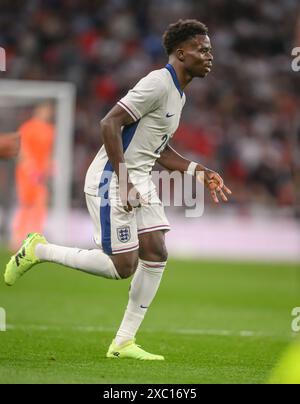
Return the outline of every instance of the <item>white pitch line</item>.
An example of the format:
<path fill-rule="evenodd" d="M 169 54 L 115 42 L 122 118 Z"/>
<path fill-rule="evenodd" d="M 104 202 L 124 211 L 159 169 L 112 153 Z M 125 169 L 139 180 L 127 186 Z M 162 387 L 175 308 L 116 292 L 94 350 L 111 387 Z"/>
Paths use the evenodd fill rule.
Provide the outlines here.
<path fill-rule="evenodd" d="M 221 336 L 237 337 L 250 338 L 260 337 L 287 338 L 299 337 L 299 334 L 294 333 L 286 334 L 275 334 L 263 332 L 246 330 L 228 330 L 206 329 L 172 329 L 168 330 L 154 329 L 146 329 L 142 332 L 151 333 L 156 333 L 154 332 L 171 334 L 190 335 L 198 335 Z M 7 324 L 7 330 L 36 331 L 56 331 L 67 330 L 87 333 L 94 332 L 115 332 L 116 328 L 109 327 L 83 326 L 73 326 L 63 327 L 59 326 L 39 325 L 25 325 Z"/>
<path fill-rule="evenodd" d="M 288 338 L 300 337 L 296 333 L 290 332 L 292 333 L 280 334 L 271 333 L 256 331 L 244 330 L 238 331 L 240 330 L 227 330 L 205 329 L 178 329 L 174 330 L 169 331 L 176 334 L 191 335 L 199 335 L 222 336 L 236 337 L 251 338 L 261 337 L 268 338 Z"/>

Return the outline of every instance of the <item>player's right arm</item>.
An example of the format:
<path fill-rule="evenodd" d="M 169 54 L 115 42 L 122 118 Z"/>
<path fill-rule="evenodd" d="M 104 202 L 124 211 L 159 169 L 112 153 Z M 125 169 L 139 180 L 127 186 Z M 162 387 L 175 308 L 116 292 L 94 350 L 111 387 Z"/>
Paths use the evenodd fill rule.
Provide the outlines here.
<path fill-rule="evenodd" d="M 2 158 L 6 159 L 16 157 L 19 151 L 20 145 L 20 135 L 17 133 L 10 133 L 8 134 L 1 134 L 0 137 L 0 158 Z"/>
<path fill-rule="evenodd" d="M 140 205 L 139 200 L 139 194 L 135 192 L 133 184 L 130 181 L 126 168 L 121 135 L 122 127 L 129 125 L 135 121 L 126 110 L 118 105 L 115 105 L 101 121 L 100 125 L 101 133 L 106 151 L 108 157 L 119 180 L 120 196 L 125 210 L 130 211 L 132 208 Z M 120 168 L 126 171 L 120 172 Z"/>
<path fill-rule="evenodd" d="M 143 78 L 132 88 L 104 118 L 101 122 L 101 130 L 106 152 L 119 180 L 120 189 L 123 206 L 127 206 L 130 211 L 133 205 L 135 207 L 140 205 L 141 198 L 128 178 L 128 173 L 120 172 L 120 166 L 126 170 L 121 133 L 122 126 L 127 126 L 137 121 L 147 114 L 156 109 L 159 105 L 163 96 L 166 94 L 166 88 L 162 81 L 155 70 Z"/>

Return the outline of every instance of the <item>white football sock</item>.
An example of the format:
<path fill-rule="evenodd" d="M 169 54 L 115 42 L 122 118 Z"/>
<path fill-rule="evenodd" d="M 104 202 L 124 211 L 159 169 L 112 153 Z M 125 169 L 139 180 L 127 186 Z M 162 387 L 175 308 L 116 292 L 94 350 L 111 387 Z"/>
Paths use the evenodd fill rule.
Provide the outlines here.
<path fill-rule="evenodd" d="M 35 254 L 40 260 L 58 263 L 76 269 L 98 276 L 111 279 L 121 279 L 110 257 L 99 249 L 88 250 L 84 250 L 59 246 L 47 243 L 49 244 L 38 244 L 35 248 Z"/>
<path fill-rule="evenodd" d="M 155 296 L 161 281 L 166 262 L 153 262 L 142 260 L 140 259 L 137 269 L 132 280 L 129 295 L 129 301 L 123 320 L 115 338 L 115 342 L 117 345 L 121 345 L 134 338 L 143 320 L 148 308 Z"/>

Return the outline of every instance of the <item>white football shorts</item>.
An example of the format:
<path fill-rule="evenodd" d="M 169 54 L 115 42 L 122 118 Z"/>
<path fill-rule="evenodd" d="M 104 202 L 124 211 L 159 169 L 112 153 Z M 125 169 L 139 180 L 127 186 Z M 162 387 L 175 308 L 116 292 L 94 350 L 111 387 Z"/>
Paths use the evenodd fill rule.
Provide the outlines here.
<path fill-rule="evenodd" d="M 104 252 L 109 255 L 123 253 L 139 249 L 139 242 L 138 235 L 159 230 L 170 231 L 170 225 L 164 211 L 164 208 L 155 191 L 156 195 L 149 204 L 146 204 L 138 208 L 134 208 L 131 212 L 127 213 L 119 203 L 101 205 L 101 197 L 86 194 L 86 201 L 89 213 L 92 219 L 94 226 L 94 240 L 97 246 L 103 249 Z"/>

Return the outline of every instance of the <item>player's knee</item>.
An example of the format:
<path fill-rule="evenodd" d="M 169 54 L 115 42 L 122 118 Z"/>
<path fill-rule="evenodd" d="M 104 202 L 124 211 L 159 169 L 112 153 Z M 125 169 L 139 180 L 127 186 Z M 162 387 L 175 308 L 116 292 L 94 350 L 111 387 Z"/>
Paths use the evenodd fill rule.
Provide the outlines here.
<path fill-rule="evenodd" d="M 123 257 L 120 256 L 115 264 L 116 269 L 121 279 L 125 279 L 130 277 L 135 273 L 138 263 L 138 256 L 126 256 L 125 253 Z"/>
<path fill-rule="evenodd" d="M 168 252 L 165 243 L 156 243 L 153 247 L 152 252 L 153 256 L 151 260 L 153 261 L 162 262 L 166 262 L 168 258 Z"/>
<path fill-rule="evenodd" d="M 141 253 L 140 258 L 145 260 L 157 262 L 166 262 L 168 259 L 168 252 L 164 244 L 160 246 L 155 248 L 153 248 L 149 251 L 143 251 L 143 253 Z"/>
<path fill-rule="evenodd" d="M 159 257 L 159 262 L 166 262 L 168 259 L 168 252 L 165 246 L 163 246 L 158 253 Z"/>
<path fill-rule="evenodd" d="M 135 273 L 137 266 L 137 265 L 130 263 L 124 265 L 118 269 L 118 272 L 121 278 L 122 279 L 126 279 L 130 277 Z"/>
<path fill-rule="evenodd" d="M 146 233 L 139 236 L 140 246 L 139 251 L 139 255 L 142 260 L 157 262 L 166 262 L 168 258 L 168 253 L 165 242 L 165 237 L 163 231 L 156 231 L 158 232 Z"/>
<path fill-rule="evenodd" d="M 127 268 L 129 269 L 124 268 L 126 269 L 122 269 L 119 273 L 121 279 L 125 279 L 130 278 L 133 274 L 134 273 L 131 269 Z"/>

